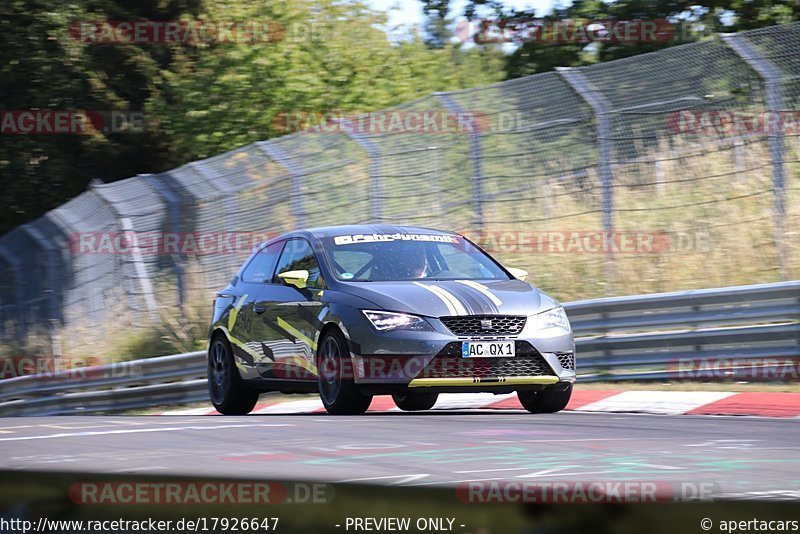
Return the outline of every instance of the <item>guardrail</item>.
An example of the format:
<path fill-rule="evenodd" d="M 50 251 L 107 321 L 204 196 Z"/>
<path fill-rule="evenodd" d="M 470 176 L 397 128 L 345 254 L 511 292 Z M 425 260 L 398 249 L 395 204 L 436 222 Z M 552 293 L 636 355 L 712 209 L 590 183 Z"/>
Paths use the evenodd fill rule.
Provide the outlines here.
<path fill-rule="evenodd" d="M 35 374 L 0 380 L 0 416 L 19 415 L 49 415 L 120 411 L 162 405 L 181 404 L 207 400 L 206 365 L 206 351 L 188 353 L 130 361 L 101 366 L 95 366 L 65 370 L 53 373 Z"/>
<path fill-rule="evenodd" d="M 691 379 L 719 379 L 721 374 L 736 377 L 742 363 L 751 372 L 755 366 L 766 377 L 772 371 L 777 379 L 786 366 L 784 358 L 794 358 L 796 374 L 800 357 L 800 281 L 587 300 L 564 304 L 576 335 L 579 381 L 592 381 Z M 23 376 L 0 381 L 0 416 L 71 414 L 120 411 L 164 405 L 173 405 L 207 400 L 205 351 L 188 353 L 38 375 Z"/>
<path fill-rule="evenodd" d="M 785 366 L 785 358 L 794 358 L 795 380 L 800 358 L 800 281 L 587 300 L 564 304 L 576 336 L 579 376 L 582 381 L 648 380 L 669 379 L 709 379 L 753 375 L 778 377 Z"/>

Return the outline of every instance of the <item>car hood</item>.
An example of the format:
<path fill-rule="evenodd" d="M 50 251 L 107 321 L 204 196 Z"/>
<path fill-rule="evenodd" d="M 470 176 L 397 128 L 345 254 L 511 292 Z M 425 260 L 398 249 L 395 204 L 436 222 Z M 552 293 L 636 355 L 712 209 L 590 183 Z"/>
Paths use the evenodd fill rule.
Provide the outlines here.
<path fill-rule="evenodd" d="M 387 282 L 347 282 L 345 291 L 375 303 L 379 309 L 436 317 L 458 315 L 532 315 L 552 308 L 558 305 L 557 301 L 545 293 L 525 282 L 518 280 L 466 281 L 430 281 L 422 279 L 417 281 Z"/>

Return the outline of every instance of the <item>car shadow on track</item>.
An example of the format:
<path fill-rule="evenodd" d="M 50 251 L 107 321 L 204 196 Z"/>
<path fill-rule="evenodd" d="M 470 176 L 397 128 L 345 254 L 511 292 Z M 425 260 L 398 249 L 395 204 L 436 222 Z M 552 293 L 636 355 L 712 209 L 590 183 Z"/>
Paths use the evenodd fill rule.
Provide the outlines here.
<path fill-rule="evenodd" d="M 279 413 L 261 413 L 249 414 L 249 416 L 256 417 L 325 417 L 331 417 L 332 419 L 344 417 L 353 417 L 357 418 L 370 417 L 411 417 L 415 416 L 430 417 L 440 417 L 466 415 L 480 417 L 503 415 L 535 415 L 527 413 L 523 410 L 509 410 L 439 410 L 412 412 L 392 411 L 380 412 L 376 411 L 372 412 L 367 412 L 360 415 L 331 415 L 325 412 Z M 536 414 L 539 415 L 557 415 L 555 414 Z"/>

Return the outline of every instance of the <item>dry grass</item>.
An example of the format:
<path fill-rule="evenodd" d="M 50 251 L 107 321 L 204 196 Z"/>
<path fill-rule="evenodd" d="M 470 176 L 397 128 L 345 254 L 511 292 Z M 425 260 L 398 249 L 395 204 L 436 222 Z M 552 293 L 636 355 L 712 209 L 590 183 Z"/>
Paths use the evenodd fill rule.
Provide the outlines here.
<path fill-rule="evenodd" d="M 610 296 L 760 283 L 780 281 L 778 251 L 775 240 L 771 166 L 766 144 L 756 143 L 747 147 L 743 172 L 735 164 L 734 149 L 687 157 L 653 154 L 652 159 L 664 159 L 657 173 L 654 164 L 615 166 L 614 211 L 613 219 L 616 232 L 654 239 L 655 247 L 642 246 L 629 253 L 617 253 L 610 257 L 578 247 L 558 252 L 524 249 L 519 251 L 495 242 L 488 247 L 505 264 L 529 270 L 533 282 L 563 301 Z M 488 235 L 538 235 L 550 233 L 563 237 L 603 231 L 599 185 L 597 174 L 590 171 L 581 191 L 573 183 L 551 184 L 548 189 L 553 197 L 549 209 L 543 201 L 532 205 L 523 201 L 492 204 L 486 219 L 509 221 L 487 228 Z M 796 150 L 790 150 L 786 157 L 787 213 L 784 219 L 787 279 L 800 279 L 800 163 Z M 551 219 L 528 222 L 550 211 Z"/>

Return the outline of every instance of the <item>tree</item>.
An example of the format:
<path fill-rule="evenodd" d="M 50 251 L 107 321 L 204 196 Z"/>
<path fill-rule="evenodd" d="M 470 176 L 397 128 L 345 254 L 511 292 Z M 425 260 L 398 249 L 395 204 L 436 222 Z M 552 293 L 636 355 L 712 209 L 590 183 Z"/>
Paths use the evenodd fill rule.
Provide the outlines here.
<path fill-rule="evenodd" d="M 149 127 L 142 133 L 114 133 L 95 131 L 87 135 L 6 135 L 0 148 L 0 175 L 3 179 L 0 234 L 37 217 L 84 191 L 92 178 L 110 182 L 140 173 L 161 172 L 192 160 L 286 133 L 276 122 L 284 112 L 369 111 L 415 99 L 434 91 L 462 88 L 501 80 L 502 60 L 495 52 L 479 50 L 462 51 L 448 44 L 433 51 L 417 36 L 394 45 L 378 26 L 386 18 L 356 1 L 315 0 L 307 2 L 207 0 L 5 0 L 0 25 L 0 110 L 70 110 L 143 111 Z M 126 21 L 135 20 L 266 23 L 276 30 L 255 42 L 108 45 L 87 43 L 70 35 L 70 27 L 77 21 Z"/>
<path fill-rule="evenodd" d="M 273 21 L 285 31 L 280 39 L 270 43 L 224 45 L 205 51 L 194 59 L 187 58 L 179 72 L 168 76 L 165 91 L 169 98 L 153 102 L 153 114 L 159 116 L 175 150 L 192 159 L 206 157 L 253 142 L 288 133 L 282 119 L 288 114 L 306 114 L 318 117 L 326 113 L 356 113 L 375 110 L 420 98 L 432 92 L 463 88 L 497 81 L 502 78 L 502 60 L 496 53 L 478 50 L 462 51 L 449 45 L 441 49 L 429 49 L 419 37 L 393 44 L 379 27 L 385 23 L 385 16 L 370 10 L 362 4 L 323 0 L 312 3 L 266 3 L 254 1 L 217 3 L 208 7 L 208 16 L 213 18 L 224 13 L 230 18 Z"/>
<path fill-rule="evenodd" d="M 428 46 L 432 48 L 439 49 L 444 48 L 453 36 L 453 32 L 448 28 L 451 22 L 448 18 L 450 0 L 423 0 L 423 10 L 426 17 L 424 31 L 425 29 L 425 41 Z"/>
<path fill-rule="evenodd" d="M 79 21 L 100 20 L 129 20 L 139 18 L 171 20 L 198 9 L 198 0 L 168 1 L 113 2 L 109 0 L 65 2 L 54 0 L 6 0 L 3 7 L 4 16 L 0 20 L 0 109 L 21 111 L 30 109 L 53 110 L 141 112 L 147 103 L 159 98 L 159 86 L 164 72 L 172 67 L 177 49 L 163 46 L 129 46 L 95 45 L 84 43 L 69 34 L 70 26 Z M 96 131 L 86 135 L 5 135 L 0 150 L 0 175 L 3 179 L 0 201 L 4 207 L 0 214 L 0 233 L 55 207 L 84 190 L 88 182 L 95 177 L 110 181 L 138 173 L 162 170 L 173 163 L 162 132 L 151 128 L 141 133 L 116 133 Z"/>
<path fill-rule="evenodd" d="M 523 40 L 508 54 L 505 69 L 508 77 L 513 78 L 552 70 L 558 66 L 578 66 L 588 63 L 618 59 L 698 40 L 712 33 L 744 30 L 794 21 L 800 19 L 800 2 L 772 0 L 701 0 L 691 3 L 686 0 L 577 0 L 544 16 L 538 16 L 531 10 L 517 10 L 506 7 L 501 0 L 469 0 L 464 9 L 464 16 L 472 21 L 486 16 L 496 25 L 534 25 L 540 21 L 591 20 L 599 21 L 668 20 L 674 25 L 673 38 L 651 42 L 596 42 L 591 44 L 542 42 L 533 40 Z"/>

